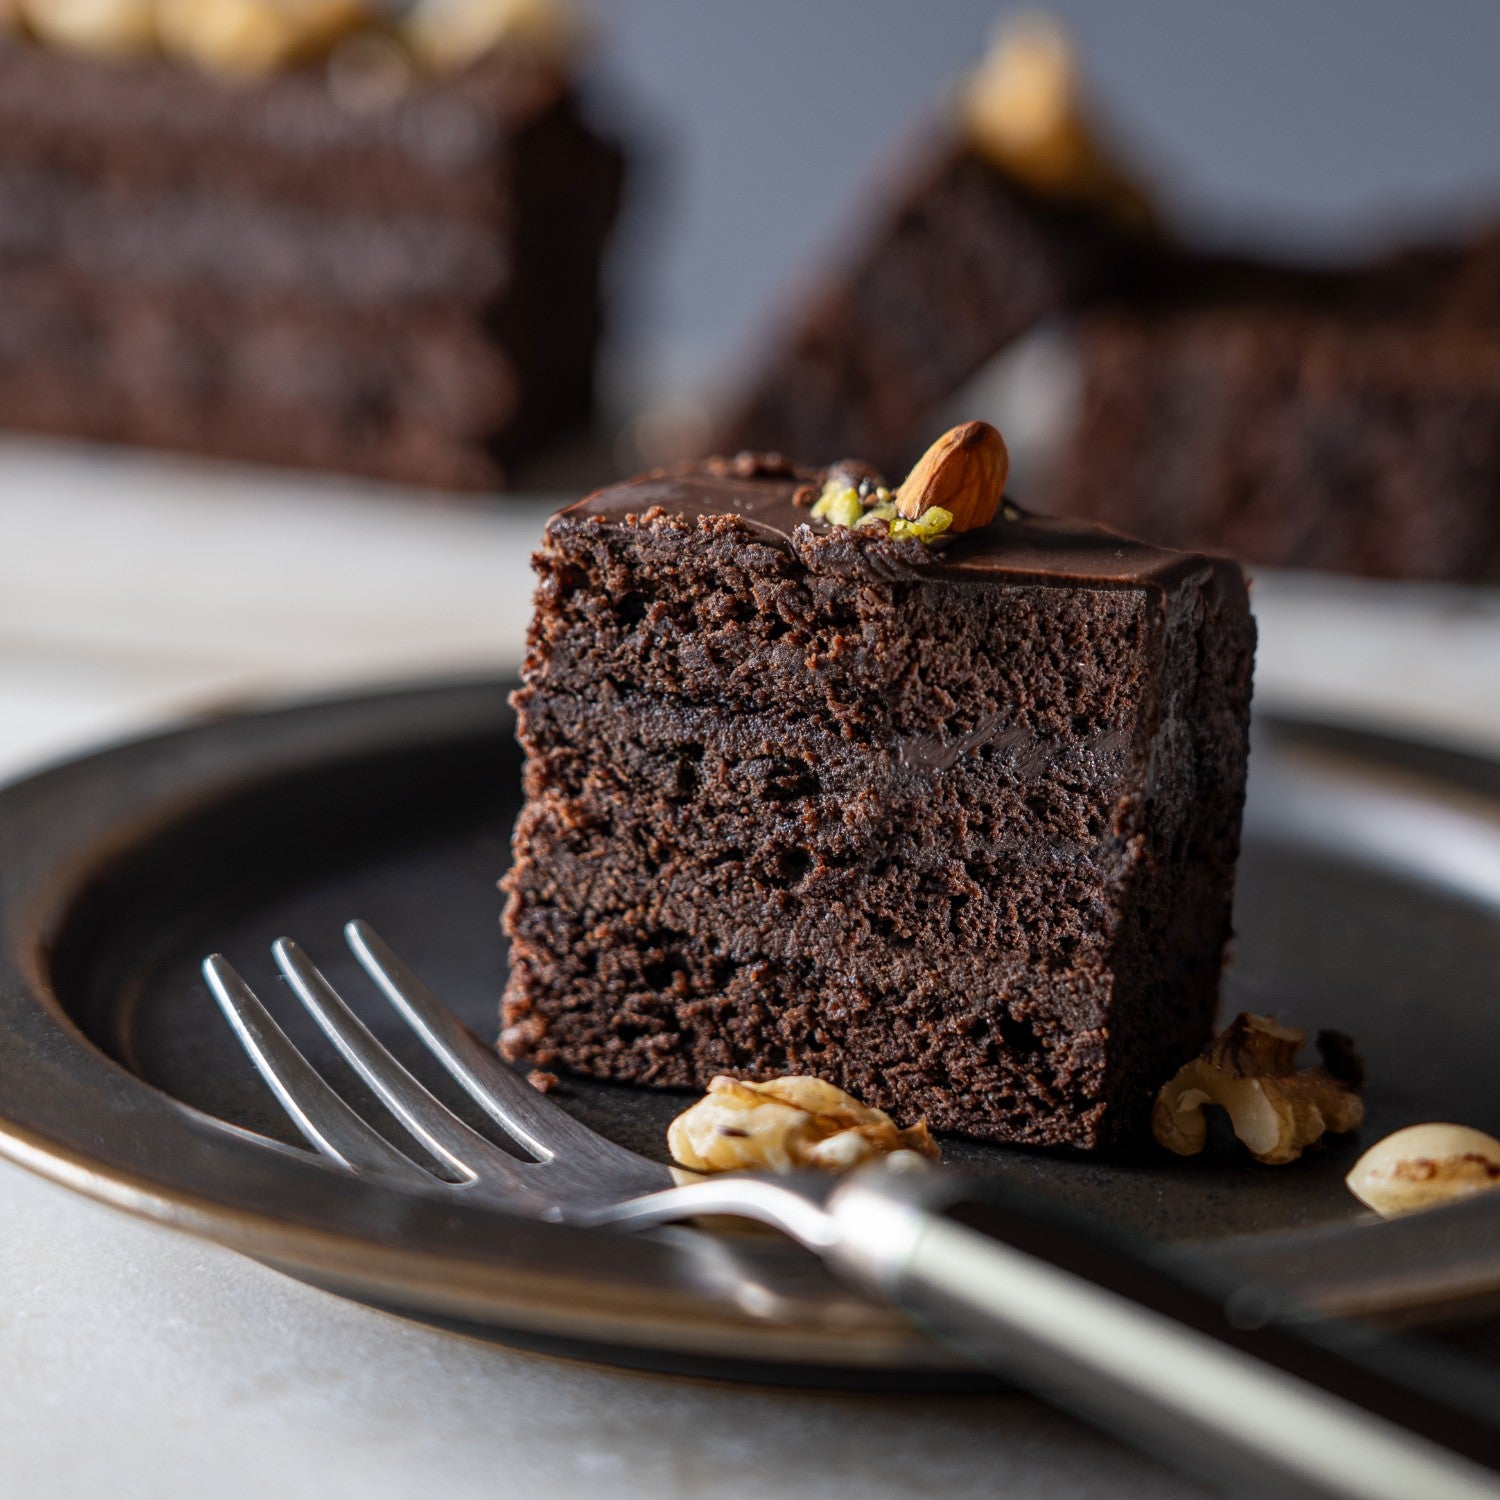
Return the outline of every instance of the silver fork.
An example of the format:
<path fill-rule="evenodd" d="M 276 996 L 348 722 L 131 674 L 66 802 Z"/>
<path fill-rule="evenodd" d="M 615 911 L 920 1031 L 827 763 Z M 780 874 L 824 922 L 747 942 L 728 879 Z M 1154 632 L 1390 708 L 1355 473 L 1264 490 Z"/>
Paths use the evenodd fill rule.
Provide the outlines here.
<path fill-rule="evenodd" d="M 977 1359 L 1107 1427 L 1213 1477 L 1240 1479 L 1261 1493 L 1388 1500 L 1500 1497 L 1500 1438 L 1492 1390 L 1439 1397 L 1413 1385 L 1412 1354 L 1384 1343 L 1354 1352 L 1326 1341 L 1275 1307 L 1262 1289 L 1210 1284 L 1184 1263 L 1122 1244 L 1012 1192 L 940 1171 L 868 1168 L 840 1180 L 723 1175 L 677 1185 L 668 1169 L 594 1133 L 530 1086 L 462 1024 L 365 923 L 355 921 L 344 932 L 356 959 L 437 1060 L 527 1159 L 502 1148 L 460 1120 L 383 1046 L 295 943 L 283 938 L 272 947 L 277 967 L 317 1024 L 444 1175 L 431 1171 L 388 1143 L 308 1063 L 248 986 L 220 954 L 204 960 L 205 979 L 253 1063 L 311 1146 L 334 1165 L 375 1183 L 461 1197 L 499 1210 L 598 1228 L 640 1229 L 703 1215 L 736 1215 L 773 1225 L 816 1253 L 847 1280 L 888 1300 Z"/>

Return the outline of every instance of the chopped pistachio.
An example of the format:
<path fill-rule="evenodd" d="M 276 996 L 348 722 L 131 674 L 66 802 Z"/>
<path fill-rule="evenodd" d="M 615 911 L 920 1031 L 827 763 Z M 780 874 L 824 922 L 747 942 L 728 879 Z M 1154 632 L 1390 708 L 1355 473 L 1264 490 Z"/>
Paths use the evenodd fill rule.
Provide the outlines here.
<path fill-rule="evenodd" d="M 930 506 L 916 521 L 898 517 L 891 522 L 891 535 L 893 539 L 914 539 L 926 542 L 941 534 L 953 523 L 953 513 L 939 506 Z"/>
<path fill-rule="evenodd" d="M 856 490 L 847 484 L 837 480 L 829 480 L 810 512 L 812 519 L 824 520 L 836 526 L 849 527 L 858 521 L 864 512 Z"/>
<path fill-rule="evenodd" d="M 831 499 L 828 509 L 827 518 L 831 524 L 845 528 L 852 527 L 863 517 L 864 511 L 856 493 L 851 490 L 845 490 Z"/>
<path fill-rule="evenodd" d="M 840 476 L 829 479 L 810 511 L 810 517 L 843 528 L 874 527 L 878 524 L 884 525 L 892 537 L 929 541 L 948 529 L 953 519 L 952 512 L 933 505 L 917 520 L 902 519 L 897 509 L 893 492 L 883 486 L 862 486 L 858 490 Z"/>

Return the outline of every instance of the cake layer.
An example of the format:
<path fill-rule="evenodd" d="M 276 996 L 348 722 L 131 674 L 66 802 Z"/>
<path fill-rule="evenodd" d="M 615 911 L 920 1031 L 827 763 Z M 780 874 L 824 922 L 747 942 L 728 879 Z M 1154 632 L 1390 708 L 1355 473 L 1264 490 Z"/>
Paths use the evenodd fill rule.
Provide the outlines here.
<path fill-rule="evenodd" d="M 1116 748 L 990 745 L 940 774 L 856 747 L 811 726 L 763 716 L 714 724 L 710 713 L 678 715 L 661 703 L 548 701 L 522 695 L 523 732 L 532 755 L 519 835 L 531 861 L 511 882 L 532 905 L 575 911 L 585 924 L 625 910 L 642 923 L 717 938 L 725 953 L 791 957 L 808 944 L 833 942 L 906 983 L 928 963 L 923 951 L 973 952 L 993 964 L 1025 964 L 1060 969 L 1103 951 L 1113 939 L 1114 913 L 1096 901 L 1100 881 L 1119 883 L 1141 855 L 1132 838 L 1140 812 L 1127 798 L 1140 774 Z"/>
<path fill-rule="evenodd" d="M 627 1081 L 703 1085 L 715 1072 L 815 1072 L 880 1105 L 987 1138 L 1096 1146 L 1138 1127 L 1155 1087 L 1204 1040 L 1212 1013 L 1238 837 L 1253 632 L 1235 571 L 1096 533 L 1013 519 L 936 550 L 804 525 L 797 480 L 747 461 L 617 486 L 549 523 L 520 709 L 528 801 L 517 826 L 506 923 L 513 944 L 503 1046 L 509 1055 Z"/>
<path fill-rule="evenodd" d="M 1108 982 L 1068 979 L 1026 989 L 1024 977 L 1007 991 L 979 961 L 954 965 L 950 982 L 927 982 L 896 991 L 874 984 L 855 962 L 731 960 L 681 932 L 602 922 L 584 932 L 551 935 L 577 958 L 566 974 L 566 1002 L 522 984 L 509 993 L 504 1044 L 507 1054 L 600 1077 L 667 1087 L 701 1086 L 718 1073 L 770 1076 L 790 1072 L 821 1076 L 883 1108 L 925 1116 L 935 1128 L 1036 1144 L 1096 1144 L 1104 1135 L 1107 1031 L 1099 1019 L 1109 1011 Z"/>
<path fill-rule="evenodd" d="M 507 141 L 527 130 L 578 131 L 576 101 L 555 69 L 535 66 L 519 53 L 497 51 L 471 72 L 379 98 L 340 93 L 322 69 L 291 69 L 254 81 L 232 81 L 163 59 L 98 59 L 39 46 L 0 43 L 0 163 L 57 171 L 100 188 L 218 194 L 328 208 L 383 211 L 392 204 L 486 221 L 509 211 L 509 182 L 497 168 Z"/>
<path fill-rule="evenodd" d="M 98 298 L 55 276 L 9 277 L 25 295 L 0 302 L 0 419 L 12 426 L 103 441 L 129 442 L 461 487 L 491 483 L 506 448 L 489 437 L 509 426 L 518 402 L 518 375 L 502 352 L 460 318 L 388 319 L 379 314 L 360 319 L 260 308 L 259 314 L 206 297 L 195 301 L 199 316 L 185 317 L 181 300 L 160 294 Z"/>
<path fill-rule="evenodd" d="M 170 288 L 252 300 L 289 299 L 318 308 L 333 300 L 357 308 L 378 308 L 396 302 L 456 309 L 489 306 L 506 288 L 512 269 L 506 245 L 491 226 L 417 211 L 330 211 L 327 207 L 247 200 L 217 190 L 112 196 L 74 178 L 24 167 L 0 171 L 0 266 L 39 267 L 121 290 Z"/>
<path fill-rule="evenodd" d="M 941 589 L 920 543 L 892 544 L 878 557 L 846 535 L 790 534 L 807 513 L 792 506 L 796 479 L 763 478 L 754 487 L 764 506 L 787 511 L 787 535 L 747 510 L 702 525 L 681 515 L 636 528 L 611 523 L 648 510 L 679 483 L 670 473 L 610 490 L 610 518 L 586 507 L 555 521 L 537 564 L 544 608 L 532 628 L 534 681 L 609 680 L 625 691 L 639 689 L 732 708 L 831 714 L 846 734 L 868 741 L 891 736 L 942 743 L 983 730 L 999 715 L 1007 727 L 1051 738 L 1139 731 L 1147 722 L 1150 684 L 1141 667 L 1159 650 L 1170 595 L 1214 583 L 1210 565 L 1062 523 L 1017 527 L 993 557 L 962 538 L 944 557 Z M 746 485 L 730 477 L 706 475 L 687 482 L 698 505 L 730 504 Z"/>

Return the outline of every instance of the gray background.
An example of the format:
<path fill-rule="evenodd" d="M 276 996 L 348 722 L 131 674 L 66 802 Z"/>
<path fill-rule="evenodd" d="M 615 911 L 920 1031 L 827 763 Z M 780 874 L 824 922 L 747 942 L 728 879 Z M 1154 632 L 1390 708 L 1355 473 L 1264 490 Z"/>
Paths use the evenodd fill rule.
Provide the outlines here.
<path fill-rule="evenodd" d="M 674 387 L 702 375 L 718 380 L 740 360 L 795 277 L 836 242 L 876 182 L 880 161 L 977 56 L 997 18 L 1016 8 L 977 0 L 593 0 L 603 39 L 593 70 L 615 105 L 628 105 L 648 157 L 617 268 L 631 300 L 617 342 L 654 385 Z M 1391 237 L 1403 227 L 1475 216 L 1500 200 L 1500 4 L 1485 0 L 1063 0 L 1051 9 L 1073 29 L 1098 101 L 1136 156 L 1147 164 L 1173 217 L 1204 235 L 1309 252 L 1344 250 Z"/>

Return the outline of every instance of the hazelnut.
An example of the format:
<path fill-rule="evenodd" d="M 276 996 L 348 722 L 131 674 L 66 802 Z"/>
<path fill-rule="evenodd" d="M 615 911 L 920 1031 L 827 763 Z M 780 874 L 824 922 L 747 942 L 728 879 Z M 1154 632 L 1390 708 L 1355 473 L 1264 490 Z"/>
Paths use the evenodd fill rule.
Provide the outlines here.
<path fill-rule="evenodd" d="M 1271 1018 L 1241 1012 L 1200 1057 L 1183 1066 L 1160 1091 L 1152 1113 L 1152 1131 L 1158 1143 L 1182 1156 L 1202 1152 L 1208 1135 L 1204 1107 L 1215 1104 L 1227 1112 L 1236 1136 L 1256 1159 L 1271 1166 L 1291 1162 L 1326 1132 L 1343 1133 L 1356 1128 L 1364 1116 L 1359 1092 L 1363 1070 L 1348 1038 L 1337 1032 L 1321 1032 L 1316 1040 L 1322 1064 L 1298 1071 L 1294 1062 L 1307 1034 L 1299 1029 L 1282 1026 Z"/>
<path fill-rule="evenodd" d="M 789 1076 L 757 1082 L 719 1077 L 712 1079 L 707 1095 L 674 1120 L 668 1130 L 668 1146 L 676 1163 L 699 1172 L 762 1170 L 782 1173 L 809 1168 L 842 1172 L 881 1155 L 911 1151 L 936 1160 L 939 1152 L 924 1121 L 901 1131 L 883 1111 L 866 1106 L 826 1081 L 806 1076 Z"/>
<path fill-rule="evenodd" d="M 1471 1128 L 1441 1122 L 1408 1126 L 1379 1141 L 1362 1155 L 1346 1177 L 1346 1184 L 1357 1198 L 1386 1218 L 1434 1207 L 1463 1197 L 1500 1188 L 1500 1140 Z"/>
<path fill-rule="evenodd" d="M 157 41 L 152 0 L 21 0 L 13 7 L 39 41 L 58 48 L 99 55 L 121 57 L 146 54 L 154 50 Z"/>
<path fill-rule="evenodd" d="M 196 66 L 224 74 L 248 78 L 260 76 L 327 54 L 340 39 L 373 22 L 375 15 L 369 0 L 157 0 L 157 23 L 162 50 Z"/>
<path fill-rule="evenodd" d="M 927 449 L 896 493 L 895 504 L 900 516 L 910 522 L 921 522 L 935 508 L 950 518 L 936 529 L 962 532 L 989 525 L 999 509 L 1009 468 L 1009 455 L 1001 434 L 988 423 L 972 421 L 950 429 Z"/>

